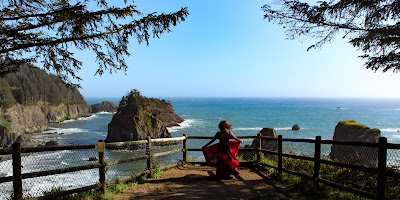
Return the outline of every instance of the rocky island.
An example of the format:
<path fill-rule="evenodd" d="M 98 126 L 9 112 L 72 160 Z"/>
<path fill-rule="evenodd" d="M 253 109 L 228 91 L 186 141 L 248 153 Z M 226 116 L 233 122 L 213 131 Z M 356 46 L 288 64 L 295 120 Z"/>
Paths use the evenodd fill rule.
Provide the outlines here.
<path fill-rule="evenodd" d="M 146 139 L 149 135 L 152 138 L 169 138 L 172 136 L 167 129 L 167 127 L 176 126 L 184 120 L 174 113 L 171 103 L 164 100 L 149 98 L 142 96 L 138 90 L 132 90 L 127 95 L 122 98 L 116 113 L 108 126 L 108 134 L 105 142 L 118 142 L 142 140 Z"/>
<path fill-rule="evenodd" d="M 91 105 L 91 111 L 92 113 L 105 112 L 116 112 L 118 108 L 118 104 L 111 102 L 107 101 L 103 101 L 103 102 Z"/>

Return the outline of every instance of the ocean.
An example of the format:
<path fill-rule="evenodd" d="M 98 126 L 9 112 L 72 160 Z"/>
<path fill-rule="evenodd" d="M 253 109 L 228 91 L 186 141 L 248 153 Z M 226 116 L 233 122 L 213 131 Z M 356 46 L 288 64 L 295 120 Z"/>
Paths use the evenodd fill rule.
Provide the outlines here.
<path fill-rule="evenodd" d="M 227 120 L 233 127 L 232 132 L 237 136 L 254 136 L 263 128 L 274 128 L 278 135 L 283 135 L 284 138 L 305 138 L 312 139 L 319 135 L 324 139 L 332 139 L 335 127 L 339 121 L 348 120 L 354 120 L 371 128 L 377 128 L 381 130 L 381 135 L 387 138 L 389 143 L 400 143 L 400 99 L 339 99 L 317 98 L 164 98 L 172 103 L 175 112 L 185 120 L 180 126 L 168 128 L 173 137 L 179 137 L 186 133 L 190 136 L 213 136 L 218 130 L 218 123 L 223 120 Z M 56 140 L 63 144 L 93 144 L 99 140 L 104 140 L 107 136 L 107 127 L 112 118 L 114 113 L 95 113 L 90 117 L 67 121 L 50 125 L 51 129 L 36 137 L 36 140 L 45 141 Z M 23 173 L 91 164 L 87 159 L 97 154 L 93 151 L 85 151 L 68 150 L 64 151 L 37 153 L 22 157 Z M 33 197 L 43 195 L 43 191 L 48 191 L 55 187 L 67 190 L 92 184 L 98 182 L 98 170 L 92 169 L 83 171 L 24 180 L 24 194 Z M 107 176 L 108 180 L 119 178 L 139 171 L 147 166 L 145 161 L 112 166 L 108 167 Z M 122 151 L 106 150 L 106 161 L 122 159 L 134 156 L 143 155 L 145 151 Z M 0 162 L 0 175 L 12 176 L 12 164 L 11 160 Z M 0 199 L 8 199 L 12 191 L 12 183 L 2 183 L 0 187 Z M 292 149 L 298 153 L 312 154 L 313 149 L 308 146 L 294 146 L 285 146 L 286 149 Z M 86 98 L 88 104 L 94 104 L 106 100 L 119 103 L 120 98 Z M 209 140 L 189 140 L 189 148 L 200 148 Z M 160 162 L 171 163 L 181 159 L 181 154 L 161 158 Z M 204 160 L 200 152 L 189 152 L 189 156 L 199 161 Z M 302 128 L 298 131 L 292 131 L 291 127 L 296 123 Z M 243 144 L 251 144 L 252 140 L 246 139 Z M 400 163 L 397 156 L 392 162 Z M 160 147 L 154 151 L 161 151 L 165 150 Z M 329 154 L 327 147 L 323 155 Z M 181 146 L 171 148 L 181 148 Z"/>
<path fill-rule="evenodd" d="M 283 135 L 284 138 L 306 138 L 310 139 L 320 136 L 324 139 L 332 139 L 335 127 L 339 121 L 348 120 L 354 120 L 371 128 L 381 129 L 381 135 L 387 138 L 389 143 L 400 143 L 400 99 L 340 99 L 318 98 L 164 98 L 172 103 L 175 113 L 185 120 L 179 127 L 168 128 L 173 137 L 179 137 L 185 133 L 191 136 L 213 136 L 218 130 L 218 123 L 222 120 L 227 120 L 233 127 L 232 132 L 237 136 L 244 136 L 255 135 L 263 128 L 274 128 L 278 135 Z M 68 120 L 61 123 L 52 124 L 50 132 L 66 133 L 62 135 L 47 135 L 39 136 L 37 140 L 59 140 L 66 144 L 92 144 L 99 140 L 104 140 L 107 135 L 107 125 L 111 120 L 114 113 L 97 113 L 89 117 L 76 120 Z M 88 104 L 94 104 L 106 100 L 119 103 L 120 99 L 116 98 L 86 98 Z M 302 128 L 298 131 L 290 130 L 294 124 L 298 124 Z"/>

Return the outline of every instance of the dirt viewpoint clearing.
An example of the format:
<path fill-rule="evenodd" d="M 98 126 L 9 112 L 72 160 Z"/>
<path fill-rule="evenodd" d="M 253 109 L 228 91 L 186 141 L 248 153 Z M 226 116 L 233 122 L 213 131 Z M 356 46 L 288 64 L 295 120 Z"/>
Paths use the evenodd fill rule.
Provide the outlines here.
<path fill-rule="evenodd" d="M 189 164 L 180 167 L 167 170 L 159 179 L 148 179 L 148 183 L 135 186 L 136 187 L 128 188 L 114 198 L 115 200 L 138 199 L 218 199 L 292 199 L 284 195 L 285 192 L 273 186 L 275 185 L 265 173 L 259 171 L 255 168 L 239 168 L 240 174 L 235 176 L 230 180 L 215 180 L 215 168 L 204 166 L 196 166 Z"/>

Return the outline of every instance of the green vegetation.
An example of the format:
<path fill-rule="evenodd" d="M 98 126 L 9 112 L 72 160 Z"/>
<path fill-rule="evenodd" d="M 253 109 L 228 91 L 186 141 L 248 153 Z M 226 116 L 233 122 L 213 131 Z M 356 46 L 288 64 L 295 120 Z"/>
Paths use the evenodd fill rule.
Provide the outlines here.
<path fill-rule="evenodd" d="M 54 72 L 65 82 L 71 85 L 69 78 L 81 80 L 77 72 L 83 67 L 83 63 L 77 59 L 75 51 L 70 49 L 77 49 L 95 54 L 98 68 L 94 73 L 100 75 L 106 72 L 110 73 L 121 70 L 126 71 L 128 67 L 124 57 L 130 55 L 128 48 L 132 38 L 137 39 L 139 44 L 144 43 L 148 44 L 151 37 L 158 37 L 162 34 L 170 32 L 170 28 L 184 21 L 189 14 L 187 8 L 183 8 L 173 13 L 158 13 L 154 11 L 149 11 L 150 14 L 145 15 L 138 10 L 133 1 L 125 1 L 125 4 L 116 1 L 106 0 L 87 0 L 37 1 L 9 0 L 3 2 L 0 7 L 3 22 L 0 26 L 2 31 L 0 39 L 2 45 L 0 55 L 4 60 L 0 65 L 0 76 L 18 70 L 18 66 L 22 63 L 35 63 L 40 62 L 46 70 Z"/>
<path fill-rule="evenodd" d="M 102 194 L 101 191 L 97 190 L 92 190 L 78 193 L 63 197 L 57 198 L 55 200 L 59 199 L 68 200 L 79 200 L 83 199 L 88 200 L 105 200 L 112 199 L 117 195 L 127 188 L 133 187 L 139 184 L 145 184 L 147 181 L 146 175 L 143 175 L 138 177 L 131 180 L 111 185 L 108 185 L 106 189 L 106 194 Z M 153 175 L 154 178 L 157 178 L 162 177 L 160 176 L 164 174 L 164 171 L 162 171 L 158 162 L 154 162 L 153 164 L 154 168 Z M 62 191 L 61 188 L 52 188 L 51 191 L 46 192 L 45 191 L 44 196 Z M 136 175 L 139 172 L 133 171 L 132 176 Z M 147 169 L 143 169 L 139 171 L 144 171 Z"/>
<path fill-rule="evenodd" d="M 10 131 L 12 126 L 12 122 L 9 120 L 9 116 L 5 114 L 1 111 L 1 108 L 0 110 L 0 125 L 5 128 L 6 131 Z"/>
<path fill-rule="evenodd" d="M 337 200 L 341 199 L 345 200 L 356 199 L 368 199 L 355 194 L 346 192 L 321 184 L 317 186 L 310 180 L 294 175 L 283 172 L 281 176 L 277 171 L 269 167 L 265 167 L 264 170 L 268 170 L 271 174 L 271 176 L 277 183 L 275 186 L 279 189 L 291 194 L 300 196 L 310 200 L 317 199 L 328 199 Z M 283 160 L 283 168 L 288 169 L 306 174 L 312 175 L 314 166 L 313 162 L 296 159 L 288 158 Z M 357 178 L 356 174 L 360 175 L 363 173 L 357 172 L 353 172 L 355 176 L 343 176 L 343 172 L 348 170 L 341 168 L 325 165 L 321 165 L 321 175 L 326 174 L 323 176 L 337 177 L 334 181 L 340 183 L 344 180 L 353 181 L 358 181 L 361 177 Z M 277 162 L 271 159 L 262 156 L 261 163 L 270 165 L 277 166 Z M 321 177 L 326 179 L 326 177 Z M 268 199 L 268 197 L 264 199 Z"/>
<path fill-rule="evenodd" d="M 8 74 L 0 79 L 0 106 L 4 111 L 17 103 L 24 105 L 35 105 L 39 102 L 42 102 L 46 104 L 56 106 L 62 104 L 66 104 L 64 105 L 85 103 L 85 100 L 76 88 L 67 87 L 57 76 L 49 74 L 38 68 L 28 65 L 21 65 L 18 72 Z"/>
<path fill-rule="evenodd" d="M 157 109 L 168 108 L 172 109 L 172 105 L 170 102 L 163 99 L 162 100 L 154 98 L 149 98 L 142 96 L 140 92 L 138 91 L 139 90 L 133 89 L 124 96 L 121 100 L 119 104 L 118 111 L 119 111 L 126 107 L 141 110 L 152 110 Z"/>
<path fill-rule="evenodd" d="M 265 5 L 262 8 L 265 13 L 264 17 L 270 21 L 275 22 L 284 28 L 288 39 L 297 39 L 314 38 L 319 40 L 307 49 L 319 48 L 325 44 L 331 42 L 336 36 L 349 39 L 349 43 L 359 50 L 363 52 L 360 57 L 367 59 L 365 64 L 366 68 L 376 71 L 381 70 L 384 72 L 391 71 L 395 73 L 400 71 L 400 65 L 397 63 L 400 57 L 399 44 L 400 44 L 399 35 L 400 9 L 398 9 L 398 2 L 389 0 L 369 1 L 334 0 L 330 1 L 315 1 L 308 3 L 310 1 L 275 0 L 273 5 Z"/>
<path fill-rule="evenodd" d="M 106 189 L 106 194 L 102 194 L 102 192 L 98 190 L 92 190 L 78 193 L 67 196 L 56 198 L 53 199 L 55 200 L 61 199 L 64 200 L 83 200 L 81 199 L 90 200 L 105 200 L 112 199 L 117 195 L 127 188 L 133 187 L 139 184 L 145 184 L 146 182 L 146 177 L 144 176 L 140 176 L 140 177 L 127 181 L 112 185 L 108 185 Z M 44 196 L 62 191 L 61 188 L 52 188 L 52 190 L 44 193 Z"/>

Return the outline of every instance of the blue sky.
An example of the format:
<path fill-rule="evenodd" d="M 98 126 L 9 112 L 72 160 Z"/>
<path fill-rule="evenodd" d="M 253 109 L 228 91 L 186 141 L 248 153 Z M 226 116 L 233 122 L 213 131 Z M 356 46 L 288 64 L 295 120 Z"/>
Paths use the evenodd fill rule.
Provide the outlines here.
<path fill-rule="evenodd" d="M 126 75 L 122 72 L 93 76 L 98 68 L 92 52 L 80 52 L 78 58 L 83 61 L 83 68 L 78 74 L 85 80 L 79 82 L 83 88 L 80 92 L 86 97 L 121 97 L 132 89 L 138 89 L 144 95 L 150 97 L 323 97 L 400 98 L 400 92 L 397 88 L 400 84 L 400 74 L 374 72 L 363 67 L 363 59 L 356 57 L 362 54 L 340 37 L 333 42 L 324 46 L 320 49 L 307 51 L 307 47 L 317 41 L 310 38 L 304 41 L 296 40 L 287 40 L 283 29 L 279 26 L 263 19 L 263 13 L 260 7 L 272 1 L 253 0 L 249 1 L 229 0 L 135 0 L 135 4 L 139 10 L 145 14 L 155 12 L 173 12 L 178 10 L 182 7 L 188 7 L 190 13 L 186 21 L 172 28 L 172 32 L 161 35 L 160 39 L 156 38 L 151 39 L 149 46 L 137 44 L 136 40 L 132 39 L 130 49 L 132 56 L 126 58 L 129 68 Z"/>

